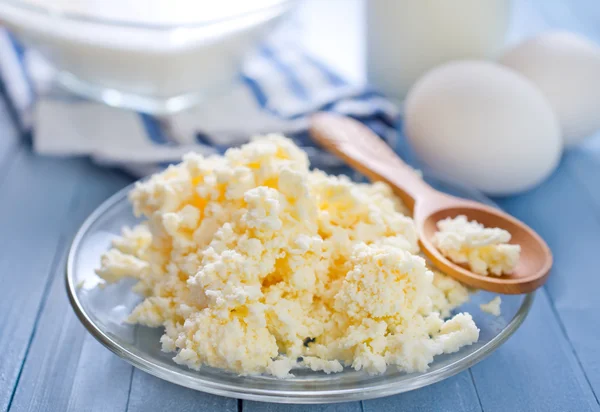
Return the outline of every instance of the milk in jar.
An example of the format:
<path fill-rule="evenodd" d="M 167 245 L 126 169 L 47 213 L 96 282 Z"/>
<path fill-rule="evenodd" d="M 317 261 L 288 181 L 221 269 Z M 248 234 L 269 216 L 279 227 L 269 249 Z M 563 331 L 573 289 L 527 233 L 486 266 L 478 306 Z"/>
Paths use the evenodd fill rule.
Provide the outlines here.
<path fill-rule="evenodd" d="M 502 49 L 508 25 L 511 0 L 366 0 L 367 26 L 367 77 L 369 82 L 379 90 L 394 98 L 402 100 L 413 83 L 428 70 L 440 64 L 451 60 L 467 58 L 495 58 Z"/>

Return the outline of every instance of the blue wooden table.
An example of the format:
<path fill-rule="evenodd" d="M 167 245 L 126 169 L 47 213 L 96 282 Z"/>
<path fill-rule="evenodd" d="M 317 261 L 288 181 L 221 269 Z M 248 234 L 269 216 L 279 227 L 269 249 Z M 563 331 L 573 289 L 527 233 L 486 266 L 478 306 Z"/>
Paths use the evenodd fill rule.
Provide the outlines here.
<path fill-rule="evenodd" d="M 180 410 L 233 412 L 238 411 L 414 411 L 600 411 L 600 272 L 598 261 L 600 250 L 600 135 L 591 138 L 581 146 L 566 152 L 557 172 L 539 188 L 523 195 L 497 200 L 508 211 L 528 223 L 548 241 L 555 255 L 555 267 L 547 285 L 538 292 L 531 312 L 524 324 L 510 340 L 486 360 L 453 378 L 413 392 L 376 400 L 319 406 L 289 406 L 236 400 L 205 394 L 167 383 L 134 368 L 105 349 L 86 332 L 71 310 L 65 293 L 63 273 L 68 243 L 84 218 L 107 197 L 133 180 L 119 171 L 97 167 L 84 159 L 41 158 L 33 154 L 27 139 L 21 137 L 4 102 L 0 107 L 0 411 L 173 411 Z M 561 24 L 570 29 L 588 27 L 591 11 L 597 13 L 595 23 L 600 27 L 600 6 L 584 14 L 566 13 L 567 0 L 546 2 L 543 11 L 525 19 L 520 14 L 514 21 L 541 26 Z M 532 11 L 545 0 L 522 0 Z M 569 1 L 581 8 L 584 1 Z"/>

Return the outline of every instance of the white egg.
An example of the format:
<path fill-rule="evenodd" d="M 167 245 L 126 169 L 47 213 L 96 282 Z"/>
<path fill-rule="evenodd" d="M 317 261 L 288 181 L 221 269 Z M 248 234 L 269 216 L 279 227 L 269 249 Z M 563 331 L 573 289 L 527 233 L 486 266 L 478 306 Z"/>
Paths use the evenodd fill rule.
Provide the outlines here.
<path fill-rule="evenodd" d="M 492 195 L 506 195 L 528 190 L 546 178 L 557 166 L 562 150 L 562 143 L 557 119 L 549 104 L 540 91 L 525 77 L 501 65 L 482 61 L 458 61 L 441 66 L 425 74 L 414 86 L 407 96 L 405 107 L 405 132 L 416 153 L 433 171 L 472 186 Z"/>
<path fill-rule="evenodd" d="M 506 52 L 500 59 L 501 63 L 523 74 L 539 87 L 553 108 L 558 118 L 566 145 L 574 145 L 600 128 L 600 47 L 580 36 L 569 32 L 548 32 L 527 40 Z"/>

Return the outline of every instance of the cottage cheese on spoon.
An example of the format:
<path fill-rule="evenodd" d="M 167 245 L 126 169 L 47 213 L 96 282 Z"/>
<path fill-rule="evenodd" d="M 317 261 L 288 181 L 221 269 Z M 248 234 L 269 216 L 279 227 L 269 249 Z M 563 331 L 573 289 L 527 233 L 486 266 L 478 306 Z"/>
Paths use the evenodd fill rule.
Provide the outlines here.
<path fill-rule="evenodd" d="M 437 223 L 438 230 L 433 237 L 433 242 L 442 254 L 454 262 L 460 264 L 465 264 L 475 273 L 486 276 L 490 274 L 497 275 L 510 274 L 518 264 L 520 253 L 520 245 L 509 244 L 512 235 L 507 231 L 499 228 L 487 228 L 475 221 L 468 221 L 464 215 L 460 215 L 455 218 L 443 219 Z"/>

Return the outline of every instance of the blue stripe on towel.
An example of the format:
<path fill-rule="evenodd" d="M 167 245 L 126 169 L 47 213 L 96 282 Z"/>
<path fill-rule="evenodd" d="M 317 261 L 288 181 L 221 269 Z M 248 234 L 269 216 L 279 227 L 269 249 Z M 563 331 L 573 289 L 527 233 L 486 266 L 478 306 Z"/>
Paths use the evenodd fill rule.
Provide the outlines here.
<path fill-rule="evenodd" d="M 306 109 L 289 115 L 284 115 L 275 108 L 269 108 L 266 104 L 268 97 L 260 86 L 260 82 L 268 82 L 271 78 L 257 79 L 246 76 L 244 78 L 261 107 L 283 120 L 292 121 L 303 119 L 317 111 L 330 111 L 351 116 L 363 122 L 368 122 L 373 130 L 382 137 L 386 138 L 390 136 L 390 129 L 395 127 L 398 114 L 387 105 L 380 104 L 377 100 L 384 97 L 373 89 L 364 90 L 352 95 L 348 95 L 326 102 L 319 106 L 311 102 L 309 94 L 301 79 L 299 72 L 302 68 L 285 61 L 278 54 L 276 47 L 263 46 L 260 50 L 261 57 L 282 76 L 284 87 L 297 98 L 306 102 Z M 298 52 L 305 63 L 311 65 L 315 70 L 319 71 L 325 80 L 324 87 L 330 87 L 336 89 L 348 85 L 343 79 L 324 65 L 299 49 Z M 314 146 L 307 133 L 299 133 L 292 136 L 301 146 Z M 352 103 L 347 109 L 343 106 L 344 102 Z"/>
<path fill-rule="evenodd" d="M 348 84 L 344 79 L 331 70 L 323 63 L 315 59 L 311 56 L 303 52 L 303 57 L 313 66 L 322 72 L 331 84 L 332 86 L 339 87 L 344 86 Z"/>
<path fill-rule="evenodd" d="M 312 139 L 308 131 L 299 131 L 301 132 L 294 133 L 289 135 L 288 137 L 292 138 L 297 145 L 303 147 L 318 147 L 314 141 Z"/>
<path fill-rule="evenodd" d="M 381 123 L 386 126 L 391 128 L 395 128 L 397 124 L 397 118 L 391 118 L 388 113 L 378 109 L 370 113 L 366 114 L 346 113 L 341 113 L 343 114 L 356 119 L 362 122 L 372 121 L 376 121 Z"/>
<path fill-rule="evenodd" d="M 268 99 L 258 82 L 254 79 L 246 75 L 242 74 L 242 78 L 243 82 L 247 85 L 253 94 L 257 102 L 261 108 L 265 109 Z"/>
<path fill-rule="evenodd" d="M 200 132 L 195 133 L 196 142 L 200 144 L 209 148 L 215 149 L 218 153 L 223 154 L 230 146 L 223 145 L 213 141 L 210 136 L 204 133 Z"/>
<path fill-rule="evenodd" d="M 349 95 L 344 97 L 340 100 L 336 100 L 324 103 L 320 106 L 316 106 L 308 104 L 307 110 L 287 116 L 283 116 L 280 112 L 269 110 L 274 114 L 283 119 L 291 121 L 307 117 L 312 113 L 319 111 L 330 111 L 354 117 L 360 120 L 367 120 L 371 118 L 377 118 L 390 127 L 395 127 L 398 115 L 395 110 L 390 112 L 387 108 L 368 100 L 376 98 L 383 98 L 383 95 L 373 90 L 368 90 L 359 94 Z M 354 103 L 363 103 L 360 113 L 349 111 L 342 111 L 337 108 L 346 101 Z"/>
<path fill-rule="evenodd" d="M 211 140 L 206 134 L 199 132 L 198 131 L 195 135 L 197 142 L 204 145 L 212 147 L 214 144 Z"/>
<path fill-rule="evenodd" d="M 13 35 L 9 31 L 8 36 L 10 40 L 16 55 L 21 63 L 21 66 L 23 69 L 24 65 L 23 66 L 24 58 L 24 49 L 23 47 Z"/>
<path fill-rule="evenodd" d="M 310 98 L 306 90 L 297 76 L 293 67 L 291 67 L 284 62 L 278 57 L 276 52 L 267 46 L 263 46 L 260 50 L 262 55 L 267 59 L 272 62 L 273 66 L 283 75 L 289 88 L 297 98 L 304 100 L 309 100 Z"/>
<path fill-rule="evenodd" d="M 379 107 L 375 106 L 368 108 L 367 113 L 363 115 L 361 115 L 350 112 L 336 110 L 336 107 L 347 100 L 355 102 L 365 100 L 365 105 L 370 103 L 361 94 L 357 95 L 349 96 L 341 100 L 337 100 L 330 102 L 328 102 L 320 106 L 311 106 L 309 110 L 289 116 L 278 116 L 286 120 L 294 120 L 303 118 L 315 112 L 333 112 L 350 116 L 354 116 L 364 118 L 377 117 L 391 127 L 395 124 L 396 119 L 395 115 Z M 366 97 L 372 97 L 370 92 Z M 374 96 L 383 97 L 380 95 L 376 95 Z"/>
<path fill-rule="evenodd" d="M 27 85 L 27 92 L 29 95 L 30 102 L 34 101 L 36 97 L 36 92 L 33 83 L 25 66 L 25 49 L 12 33 L 7 32 L 7 34 L 20 66 L 22 77 Z"/>
<path fill-rule="evenodd" d="M 362 121 L 366 126 L 370 128 L 373 132 L 382 137 L 385 137 L 390 130 L 390 128 L 386 125 L 376 119 L 364 119 L 357 118 L 356 120 Z M 352 116 L 350 116 L 354 118 L 356 117 Z"/>
<path fill-rule="evenodd" d="M 148 136 L 152 142 L 162 145 L 166 145 L 171 143 L 163 132 L 161 125 L 157 119 L 147 114 L 140 113 L 140 118 Z"/>
<path fill-rule="evenodd" d="M 374 91 L 370 90 L 363 93 L 358 94 L 330 103 L 325 110 L 330 110 L 342 114 L 354 115 L 359 118 L 376 117 L 391 127 L 395 127 L 397 121 L 399 117 L 399 113 L 389 102 L 385 101 L 385 104 L 381 104 L 384 95 Z M 348 102 L 353 104 L 360 103 L 362 106 L 360 113 L 350 111 L 350 112 L 342 110 L 343 105 Z M 381 103 L 377 104 L 377 100 Z"/>

